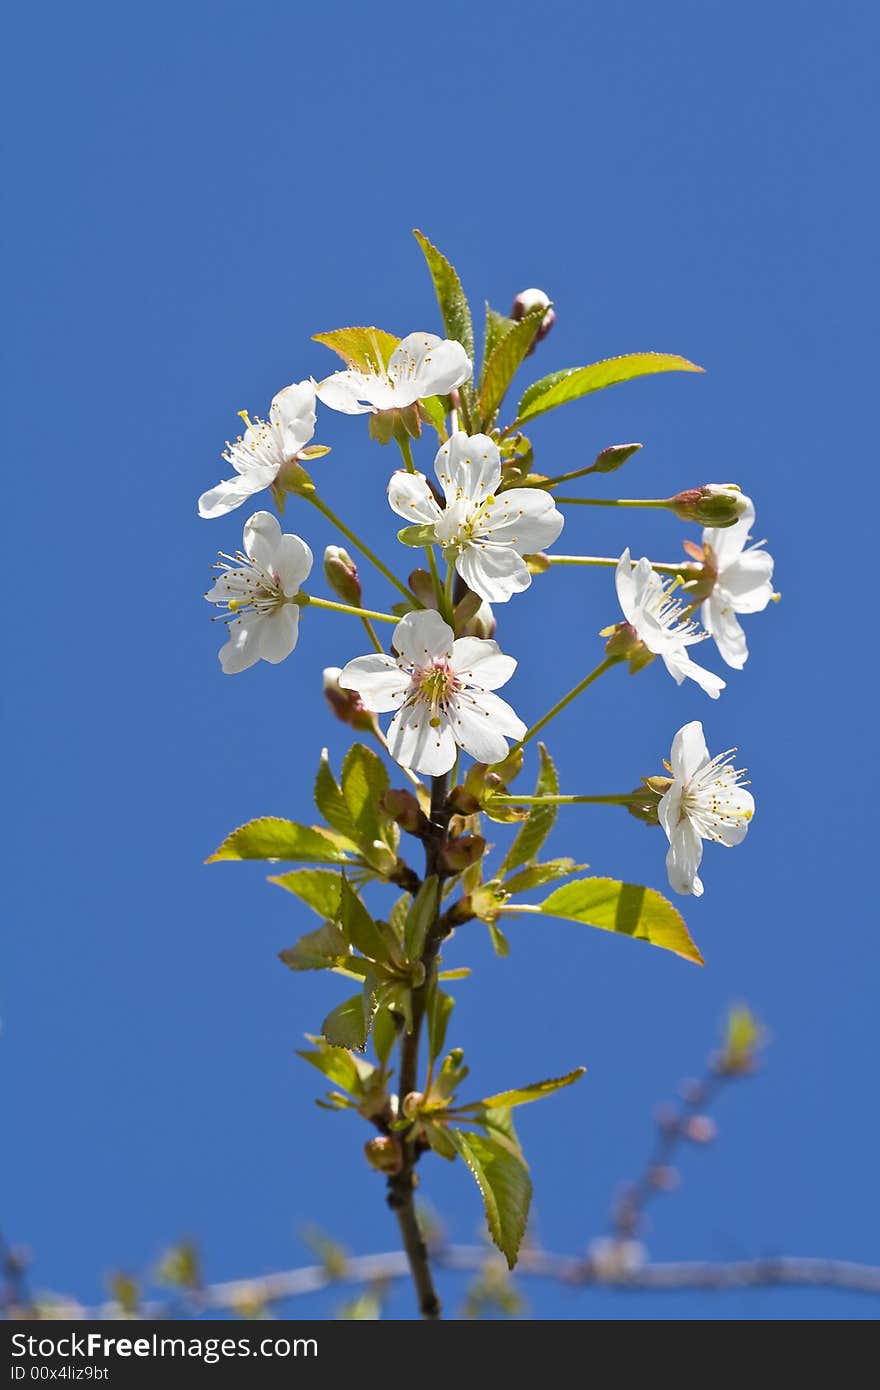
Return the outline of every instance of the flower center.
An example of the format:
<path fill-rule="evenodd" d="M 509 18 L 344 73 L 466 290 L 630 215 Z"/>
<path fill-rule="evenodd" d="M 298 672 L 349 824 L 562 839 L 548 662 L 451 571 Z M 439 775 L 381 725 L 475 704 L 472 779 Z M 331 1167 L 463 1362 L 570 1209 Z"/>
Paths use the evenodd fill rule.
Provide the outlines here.
<path fill-rule="evenodd" d="M 681 802 L 682 814 L 687 816 L 705 831 L 705 838 L 714 838 L 713 829 L 719 825 L 736 826 L 751 820 L 752 810 L 738 794 L 739 788 L 747 784 L 746 769 L 737 769 L 732 765 L 736 749 L 730 749 L 716 756 L 709 764 L 694 775 L 683 789 Z"/>
<path fill-rule="evenodd" d="M 285 596 L 279 574 L 273 570 L 264 568 L 238 550 L 234 556 L 220 552 L 221 559 L 215 566 L 221 573 L 219 581 L 224 587 L 224 598 L 218 602 L 225 602 L 231 616 L 238 617 L 249 615 L 268 616 L 287 603 L 293 601 Z M 224 616 L 224 621 L 230 621 L 230 617 Z"/>
<path fill-rule="evenodd" d="M 410 700 L 413 704 L 427 705 L 431 711 L 430 725 L 437 727 L 441 722 L 441 716 L 445 714 L 450 701 L 459 688 L 459 683 L 448 661 L 442 658 L 435 658 L 431 665 L 426 667 L 414 667 L 412 674 L 412 682 Z"/>

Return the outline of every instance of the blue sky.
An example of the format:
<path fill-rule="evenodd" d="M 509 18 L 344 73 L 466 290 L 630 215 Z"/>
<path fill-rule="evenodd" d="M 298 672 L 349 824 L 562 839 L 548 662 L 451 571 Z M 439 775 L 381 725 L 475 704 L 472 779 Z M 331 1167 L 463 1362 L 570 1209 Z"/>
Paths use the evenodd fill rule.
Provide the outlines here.
<path fill-rule="evenodd" d="M 243 406 L 261 413 L 280 386 L 333 365 L 310 334 L 355 321 L 403 332 L 438 327 L 432 292 L 409 229 L 420 225 L 456 261 L 472 299 L 505 309 L 518 288 L 540 284 L 555 298 L 559 322 L 534 361 L 534 375 L 632 350 L 678 351 L 706 366 L 706 377 L 660 377 L 597 395 L 537 422 L 532 434 L 547 472 L 587 461 L 605 444 L 638 438 L 645 450 L 600 491 L 658 497 L 702 481 L 736 479 L 755 499 L 784 601 L 747 623 L 752 659 L 715 704 L 692 685 L 677 691 L 657 663 L 635 680 L 615 671 L 554 727 L 551 743 L 570 790 L 617 790 L 656 768 L 679 724 L 701 717 L 712 750 L 738 744 L 751 771 L 759 812 L 742 850 L 706 852 L 704 899 L 684 906 L 707 968 L 569 924 L 515 925 L 510 959 L 497 962 L 478 927 L 461 930 L 446 959 L 477 968 L 458 991 L 452 1038 L 469 1053 L 475 1094 L 587 1064 L 581 1085 L 523 1113 L 520 1130 L 534 1169 L 537 1231 L 549 1248 L 575 1251 L 604 1228 L 613 1192 L 646 1158 L 654 1106 L 702 1064 L 729 1000 L 747 998 L 773 1036 L 762 1073 L 721 1100 L 717 1145 L 684 1155 L 682 1190 L 658 1204 L 645 1240 L 657 1260 L 779 1253 L 880 1259 L 873 1089 L 879 947 L 872 927 L 876 652 L 862 596 L 873 583 L 876 194 L 874 182 L 876 6 L 702 3 L 411 5 L 159 4 L 142 11 L 105 4 L 7 12 L 6 130 L 7 402 L 6 922 L 0 1044 L 5 1114 L 0 1228 L 34 1252 L 34 1284 L 97 1299 L 107 1268 L 143 1269 L 182 1234 L 198 1239 L 210 1278 L 252 1275 L 308 1259 L 299 1232 L 314 1220 L 359 1253 L 395 1244 L 379 1180 L 364 1167 L 358 1123 L 315 1110 L 316 1080 L 291 1053 L 339 993 L 333 980 L 290 976 L 274 957 L 304 929 L 299 911 L 251 865 L 202 865 L 226 830 L 257 813 L 306 818 L 320 744 L 339 756 L 346 738 L 323 710 L 319 671 L 363 650 L 356 622 L 310 613 L 292 661 L 225 679 L 202 595 L 215 550 L 236 545 L 244 511 L 215 524 L 197 519 L 195 497 L 219 478 L 219 451 Z M 599 658 L 598 629 L 617 617 L 608 574 L 551 574 L 504 613 L 503 645 L 524 659 L 510 694 L 528 720 Z M 682 1319 L 868 1318 L 875 1305 L 822 1292 L 626 1299 L 528 1285 L 534 1317 Z M 394 525 L 383 496 L 392 453 L 368 442 L 363 424 L 323 412 L 318 436 L 334 453 L 317 467 L 328 498 L 392 558 Z M 664 887 L 662 840 L 622 813 L 580 806 L 560 820 L 553 846 L 613 875 Z M 569 518 L 565 550 L 675 557 L 689 529 L 663 514 L 584 510 Z M 423 1186 L 453 1239 L 471 1240 L 480 1223 L 479 1198 L 462 1167 L 432 1163 Z M 334 537 L 321 519 L 291 504 L 287 519 L 318 551 Z M 331 1317 L 336 1294 L 301 1307 Z M 391 1308 L 408 1317 L 412 1300 L 401 1289 Z M 463 1285 L 441 1280 L 452 1311 Z"/>

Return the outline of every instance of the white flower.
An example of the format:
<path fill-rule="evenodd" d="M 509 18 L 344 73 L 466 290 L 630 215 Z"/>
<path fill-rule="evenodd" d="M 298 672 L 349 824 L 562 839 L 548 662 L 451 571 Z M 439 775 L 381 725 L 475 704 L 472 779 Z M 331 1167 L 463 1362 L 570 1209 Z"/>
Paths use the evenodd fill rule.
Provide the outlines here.
<path fill-rule="evenodd" d="M 252 422 L 245 411 L 241 414 L 247 426 L 244 436 L 228 444 L 223 456 L 238 476 L 221 482 L 200 496 L 198 507 L 200 516 L 211 519 L 226 514 L 255 494 L 272 485 L 286 464 L 294 462 L 313 436 L 316 422 L 314 385 L 309 380 L 288 386 L 274 397 L 270 407 L 268 422 L 256 417 Z"/>
<path fill-rule="evenodd" d="M 658 803 L 658 817 L 670 843 L 666 864 L 670 885 L 676 893 L 702 895 L 703 885 L 697 873 L 703 853 L 702 840 L 709 839 L 728 847 L 739 844 L 745 836 L 754 811 L 754 799 L 741 783 L 745 773 L 732 768 L 733 749 L 712 759 L 706 745 L 701 722 L 693 721 L 682 727 L 674 737 L 671 753 L 672 784 Z"/>
<path fill-rule="evenodd" d="M 685 606 L 671 595 L 676 581 L 662 579 L 652 568 L 649 559 L 642 557 L 634 569 L 628 547 L 621 556 L 616 569 L 616 586 L 618 598 L 625 617 L 647 649 L 662 658 L 667 669 L 679 685 L 689 676 L 712 698 L 717 698 L 727 682 L 697 664 L 688 656 L 686 648 L 705 639 L 706 633 L 700 632 L 696 624 L 685 617 Z"/>
<path fill-rule="evenodd" d="M 549 492 L 536 488 L 516 488 L 497 493 L 501 478 L 501 458 L 496 444 L 486 435 L 471 436 L 458 431 L 439 449 L 434 467 L 445 494 L 445 508 L 440 508 L 423 474 L 397 471 L 389 482 L 388 495 L 392 509 L 410 522 L 433 527 L 433 535 L 470 589 L 488 602 L 504 602 L 530 585 L 531 576 L 522 556 L 540 551 L 557 539 L 565 523 Z"/>
<path fill-rule="evenodd" d="M 518 663 L 513 658 L 502 654 L 496 642 L 467 636 L 454 641 L 454 633 L 435 610 L 424 610 L 408 613 L 395 628 L 392 640 L 398 659 L 377 652 L 348 662 L 339 678 L 340 687 L 357 691 L 367 709 L 377 713 L 396 711 L 388 732 L 389 751 L 400 764 L 424 775 L 440 775 L 454 766 L 457 744 L 476 760 L 491 764 L 502 760 L 508 752 L 507 739 L 520 740 L 528 730 L 510 706 L 492 692 L 509 681 Z"/>
<path fill-rule="evenodd" d="M 750 499 L 745 497 L 746 507 L 741 517 L 733 526 L 722 529 L 706 528 L 702 534 L 703 546 L 711 548 L 710 562 L 717 574 L 712 592 L 702 605 L 701 615 L 704 627 L 714 639 L 723 660 L 731 667 L 742 669 L 749 655 L 745 635 L 736 615 L 763 611 L 773 596 L 772 579 L 774 562 L 771 556 L 760 548 L 763 542 L 745 548 L 755 517 L 755 509 Z"/>
<path fill-rule="evenodd" d="M 386 369 L 361 370 L 353 368 L 332 374 L 315 386 L 318 399 L 332 409 L 348 414 L 356 414 L 403 409 L 431 396 L 445 394 L 469 379 L 472 373 L 472 364 L 461 344 L 426 333 L 413 333 L 404 338 L 393 350 Z"/>
<path fill-rule="evenodd" d="M 282 533 L 278 520 L 268 512 L 258 511 L 245 523 L 243 539 L 244 551 L 228 557 L 216 567 L 222 572 L 213 587 L 205 596 L 209 602 L 228 608 L 229 639 L 218 654 L 222 668 L 228 675 L 248 669 L 261 658 L 273 664 L 281 663 L 293 650 L 297 643 L 300 608 L 294 599 L 311 570 L 313 559 L 309 546 L 297 535 Z"/>

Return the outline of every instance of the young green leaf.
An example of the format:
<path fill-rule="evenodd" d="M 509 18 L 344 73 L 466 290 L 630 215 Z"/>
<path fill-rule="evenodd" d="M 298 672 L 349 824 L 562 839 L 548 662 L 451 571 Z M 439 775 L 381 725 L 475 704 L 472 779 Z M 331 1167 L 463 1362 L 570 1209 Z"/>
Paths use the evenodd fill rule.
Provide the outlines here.
<path fill-rule="evenodd" d="M 425 421 L 432 426 L 437 433 L 441 443 L 445 442 L 448 437 L 446 421 L 447 409 L 445 397 L 434 396 L 425 398 L 420 401 L 420 412 Z"/>
<path fill-rule="evenodd" d="M 482 382 L 479 393 L 479 411 L 483 429 L 490 428 L 515 374 L 528 353 L 541 326 L 546 311 L 543 306 L 513 325 L 497 342 L 484 366 Z"/>
<path fill-rule="evenodd" d="M 429 1067 L 443 1050 L 450 1016 L 454 1006 L 454 1000 L 435 985 L 430 990 L 426 1009 L 428 1039 Z"/>
<path fill-rule="evenodd" d="M 704 369 L 680 356 L 653 352 L 624 355 L 582 367 L 553 373 L 535 383 L 527 389 L 519 403 L 515 425 L 518 426 L 552 409 L 600 389 L 639 377 L 662 372 L 677 371 L 701 373 Z"/>
<path fill-rule="evenodd" d="M 586 869 L 588 865 L 569 858 L 561 858 L 523 868 L 504 880 L 504 887 L 507 893 L 513 895 L 539 887 L 575 872 Z"/>
<path fill-rule="evenodd" d="M 506 958 L 510 952 L 510 945 L 508 939 L 494 921 L 487 921 L 487 925 L 495 954 L 500 958 Z"/>
<path fill-rule="evenodd" d="M 341 357 L 348 367 L 368 371 L 386 367 L 392 353 L 401 339 L 375 327 L 349 327 L 313 335 L 313 340 L 327 346 Z"/>
<path fill-rule="evenodd" d="M 474 336 L 470 309 L 457 272 L 453 266 L 422 232 L 416 229 L 414 233 L 425 257 L 434 285 L 447 337 L 461 343 L 473 363 L 474 357 Z"/>
<path fill-rule="evenodd" d="M 485 307 L 486 311 L 482 370 L 480 378 L 481 386 L 485 377 L 488 363 L 494 350 L 507 333 L 511 331 L 516 325 L 517 321 L 494 310 L 487 301 Z"/>
<path fill-rule="evenodd" d="M 375 1053 L 382 1067 L 386 1066 L 398 1036 L 399 1030 L 395 1017 L 386 1005 L 378 1009 L 374 1018 L 372 1036 Z"/>
<path fill-rule="evenodd" d="M 292 870 L 281 875 L 269 877 L 268 882 L 278 885 L 292 893 L 309 906 L 322 918 L 334 920 L 338 916 L 341 892 L 341 878 L 338 872 L 331 870 L 313 868 Z"/>
<path fill-rule="evenodd" d="M 538 1100 L 574 1083 L 585 1073 L 585 1068 L 581 1065 L 569 1073 L 557 1078 L 552 1078 L 488 1097 L 481 1101 L 456 1108 L 458 1113 L 463 1114 L 482 1107 L 489 1110 L 506 1109 Z"/>
<path fill-rule="evenodd" d="M 356 830 L 355 841 L 366 850 L 377 840 L 382 838 L 383 826 L 379 818 L 379 800 L 389 786 L 389 777 L 384 765 L 376 753 L 362 744 L 356 742 L 347 754 L 342 768 L 341 789 L 346 807 Z"/>
<path fill-rule="evenodd" d="M 552 830 L 557 814 L 557 805 L 551 804 L 533 807 L 507 852 L 501 866 L 500 872 L 507 873 L 521 865 L 532 862 Z M 545 746 L 539 743 L 540 767 L 534 795 L 539 796 L 557 795 L 559 791 L 559 781 L 555 766 Z"/>
<path fill-rule="evenodd" d="M 356 950 L 369 960 L 379 962 L 386 962 L 390 959 L 389 941 L 367 910 L 359 896 L 352 889 L 347 880 L 343 878 L 342 882 L 339 911 L 341 924 L 346 938 Z"/>
<path fill-rule="evenodd" d="M 670 951 L 692 962 L 703 964 L 702 956 L 689 934 L 683 919 L 673 905 L 655 890 L 602 877 L 579 880 L 557 889 L 540 905 L 541 912 L 551 916 L 582 923 L 635 938 Z"/>
<path fill-rule="evenodd" d="M 368 1034 L 368 1023 L 364 1008 L 363 994 L 358 993 L 335 1007 L 327 1016 L 322 1025 L 322 1035 L 331 1046 L 359 1051 L 364 1051 Z"/>
<path fill-rule="evenodd" d="M 278 861 L 294 861 L 318 863 L 345 863 L 351 859 L 346 849 L 336 844 L 318 829 L 297 824 L 283 818 L 262 817 L 235 829 L 204 862 L 209 863 L 230 860 L 260 859 Z"/>
<path fill-rule="evenodd" d="M 329 763 L 327 750 L 323 748 L 314 789 L 314 798 L 317 807 L 330 827 L 353 841 L 357 841 L 358 831 L 357 826 L 347 805 L 341 789 L 337 783 Z"/>
<path fill-rule="evenodd" d="M 375 1070 L 366 1060 L 355 1057 L 346 1049 L 328 1044 L 322 1036 L 305 1035 L 315 1046 L 315 1050 L 297 1050 L 297 1055 L 319 1070 L 330 1082 L 341 1087 L 355 1097 L 359 1097 L 362 1093 L 364 1084 L 371 1078 Z"/>
<path fill-rule="evenodd" d="M 505 1256 L 510 1270 L 515 1267 L 520 1245 L 526 1229 L 532 1190 L 532 1186 L 526 1161 L 499 1137 L 453 1129 L 448 1133 L 474 1177 L 482 1195 L 491 1237 Z"/>
<path fill-rule="evenodd" d="M 328 921 L 315 931 L 302 936 L 293 946 L 279 952 L 279 958 L 291 969 L 297 971 L 328 969 L 344 963 L 348 956 L 348 947 L 342 931 L 336 923 Z"/>
<path fill-rule="evenodd" d="M 423 881 L 409 908 L 404 929 L 404 941 L 407 960 L 413 962 L 419 960 L 424 949 L 428 932 L 436 919 L 438 902 L 438 879 L 434 874 Z"/>
<path fill-rule="evenodd" d="M 407 526 L 398 531 L 397 538 L 401 544 L 413 548 L 421 548 L 436 541 L 435 529 L 434 525 L 425 523 Z"/>

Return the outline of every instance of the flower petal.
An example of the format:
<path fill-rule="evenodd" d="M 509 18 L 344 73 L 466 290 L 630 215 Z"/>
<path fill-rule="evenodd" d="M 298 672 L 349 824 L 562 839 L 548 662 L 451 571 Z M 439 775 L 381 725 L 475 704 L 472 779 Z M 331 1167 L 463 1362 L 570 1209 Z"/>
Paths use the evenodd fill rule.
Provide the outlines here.
<path fill-rule="evenodd" d="M 618 561 L 615 573 L 615 584 L 618 600 L 626 621 L 635 626 L 636 609 L 635 594 L 635 579 L 632 566 L 630 549 L 627 547 L 621 555 Z"/>
<path fill-rule="evenodd" d="M 399 709 L 410 687 L 410 679 L 393 658 L 383 653 L 371 653 L 348 662 L 339 675 L 338 680 L 341 688 L 357 691 L 365 707 L 374 713 L 383 713 Z"/>
<path fill-rule="evenodd" d="M 703 849 L 702 840 L 686 815 L 672 831 L 669 850 L 666 857 L 666 866 L 670 885 L 675 892 L 685 895 L 701 896 L 703 892 L 703 885 L 697 873 L 702 857 Z"/>
<path fill-rule="evenodd" d="M 243 542 L 245 552 L 249 558 L 262 568 L 268 571 L 272 569 L 276 549 L 281 539 L 281 527 L 279 521 L 273 514 L 266 511 L 258 511 L 250 516 L 244 525 Z"/>
<path fill-rule="evenodd" d="M 465 637 L 456 640 L 453 645 L 451 664 L 453 672 L 459 677 L 483 690 L 492 691 L 504 685 L 512 676 L 517 666 L 516 659 L 502 653 L 497 643 L 491 640 L 472 637 Z"/>
<path fill-rule="evenodd" d="M 404 616 L 394 629 L 392 643 L 395 649 L 409 665 L 424 666 L 436 658 L 451 658 L 454 638 L 453 631 L 435 610 L 416 610 Z"/>
<path fill-rule="evenodd" d="M 698 721 L 691 721 L 679 729 L 673 739 L 670 758 L 673 776 L 679 783 L 688 783 L 696 773 L 710 761 L 710 755 L 706 743 L 702 723 Z"/>
<path fill-rule="evenodd" d="M 299 607 L 294 604 L 286 604 L 277 608 L 272 613 L 262 616 L 259 631 L 260 657 L 272 664 L 277 664 L 284 660 L 294 649 L 298 641 Z"/>
<path fill-rule="evenodd" d="M 513 549 L 507 546 L 482 542 L 469 545 L 455 559 L 455 567 L 469 588 L 483 599 L 491 603 L 508 602 L 512 595 L 523 591 L 531 585 L 532 577 L 522 557 Z"/>
<path fill-rule="evenodd" d="M 484 691 L 473 692 L 463 691 L 457 695 L 453 712 L 453 730 L 456 740 L 468 754 L 478 761 L 491 764 L 502 760 L 508 753 L 507 738 L 518 740 L 525 736 L 528 728 L 518 717 L 512 707 L 496 695 Z"/>
<path fill-rule="evenodd" d="M 521 554 L 533 554 L 551 545 L 559 537 L 564 525 L 564 518 L 555 505 L 552 495 L 542 489 L 520 488 L 502 492 L 493 505 L 486 510 L 480 523 L 480 530 L 494 543 L 508 544 Z"/>
<path fill-rule="evenodd" d="M 694 662 L 687 654 L 683 647 L 676 647 L 671 650 L 660 653 L 667 669 L 680 686 L 686 677 L 693 680 L 713 699 L 717 698 L 726 685 L 724 680 Z"/>
<path fill-rule="evenodd" d="M 222 669 L 225 674 L 235 674 L 251 667 L 260 659 L 261 649 L 260 627 L 262 620 L 259 614 L 253 614 L 230 623 L 228 640 L 218 654 Z"/>
<path fill-rule="evenodd" d="M 441 515 L 441 511 L 433 495 L 423 474 L 398 470 L 392 476 L 389 482 L 387 492 L 389 503 L 393 511 L 413 524 L 435 524 Z"/>
<path fill-rule="evenodd" d="M 703 605 L 701 612 L 704 627 L 715 640 L 719 653 L 726 664 L 735 669 L 742 669 L 748 657 L 748 649 L 745 634 L 732 607 L 725 606 L 721 595 L 716 589 Z"/>
<path fill-rule="evenodd" d="M 435 470 L 443 488 L 448 505 L 464 497 L 480 505 L 496 491 L 501 477 L 501 461 L 497 445 L 486 435 L 470 436 L 459 430 L 441 447 L 435 458 Z"/>
<path fill-rule="evenodd" d="M 735 611 L 742 613 L 762 612 L 772 597 L 772 579 L 774 564 L 772 557 L 765 551 L 755 548 L 744 552 L 732 563 L 726 566 L 719 574 L 717 589 L 730 599 Z"/>
<path fill-rule="evenodd" d="M 315 387 L 311 380 L 289 385 L 275 396 L 270 407 L 270 419 L 280 432 L 282 448 L 286 460 L 292 460 L 313 436 L 316 423 L 315 400 Z"/>
<path fill-rule="evenodd" d="M 472 373 L 472 364 L 461 344 L 453 340 L 443 340 L 435 335 L 418 332 L 409 335 L 400 342 L 391 354 L 388 365 L 388 374 L 396 384 L 396 404 L 402 407 L 430 396 L 444 394 L 468 380 Z"/>
<path fill-rule="evenodd" d="M 224 515 L 241 505 L 249 498 L 269 485 L 275 479 L 271 476 L 267 476 L 268 470 L 253 470 L 253 472 L 222 481 L 201 495 L 198 502 L 199 516 L 208 519 L 213 519 Z"/>
<path fill-rule="evenodd" d="M 755 805 L 753 796 L 745 787 L 735 786 L 724 790 L 724 816 L 713 823 L 712 839 L 726 847 L 733 847 L 742 842 L 748 831 L 751 820 L 754 814 Z"/>
<path fill-rule="evenodd" d="M 362 403 L 371 399 L 365 392 L 370 390 L 369 379 L 362 373 L 348 370 L 335 373 L 315 385 L 316 396 L 326 406 L 342 413 L 351 414 L 370 413 L 374 408 L 372 403 Z"/>
<path fill-rule="evenodd" d="M 280 539 L 274 555 L 273 568 L 280 581 L 282 590 L 286 597 L 291 597 L 297 593 L 309 575 L 313 564 L 313 555 L 307 543 L 297 535 L 285 533 Z"/>
<path fill-rule="evenodd" d="M 432 727 L 430 706 L 423 704 L 407 705 L 397 713 L 389 726 L 388 743 L 390 754 L 402 765 L 425 775 L 436 776 L 449 771 L 455 761 L 456 743 L 449 721 L 443 720 L 438 727 Z"/>

